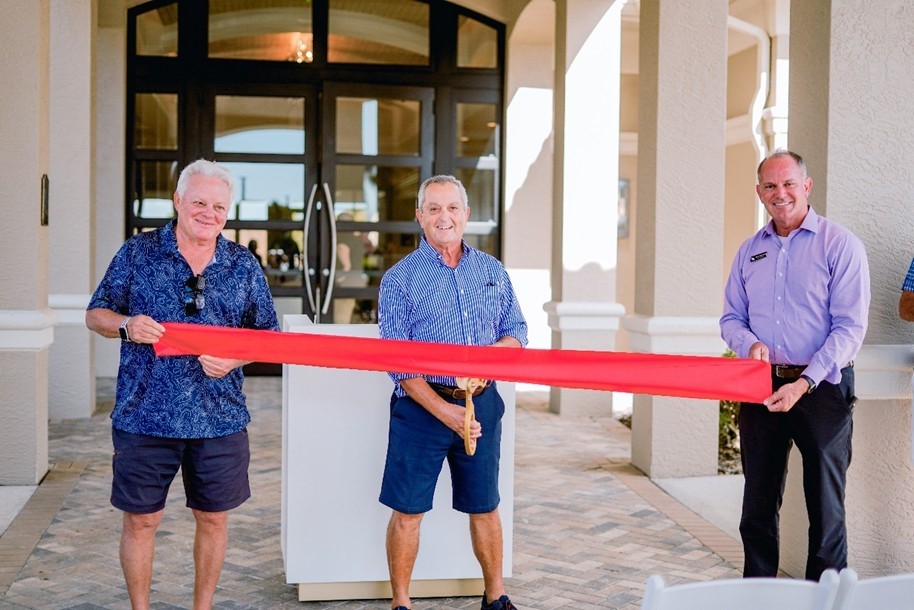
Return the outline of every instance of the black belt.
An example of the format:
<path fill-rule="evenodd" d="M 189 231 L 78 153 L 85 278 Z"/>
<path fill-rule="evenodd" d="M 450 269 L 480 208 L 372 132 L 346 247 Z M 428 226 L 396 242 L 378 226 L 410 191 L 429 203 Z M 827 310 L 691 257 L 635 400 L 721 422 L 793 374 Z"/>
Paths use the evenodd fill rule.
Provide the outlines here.
<path fill-rule="evenodd" d="M 429 386 L 440 395 L 447 398 L 460 399 L 466 399 L 466 390 L 457 387 L 451 386 L 428 382 Z M 491 386 L 492 381 L 488 380 L 484 386 L 477 387 L 473 392 L 472 395 L 474 397 L 478 396 Z"/>
<path fill-rule="evenodd" d="M 799 379 L 802 374 L 808 365 L 795 365 L 771 364 L 772 374 L 776 377 L 784 379 Z M 855 364 L 851 360 L 844 368 L 851 367 Z"/>

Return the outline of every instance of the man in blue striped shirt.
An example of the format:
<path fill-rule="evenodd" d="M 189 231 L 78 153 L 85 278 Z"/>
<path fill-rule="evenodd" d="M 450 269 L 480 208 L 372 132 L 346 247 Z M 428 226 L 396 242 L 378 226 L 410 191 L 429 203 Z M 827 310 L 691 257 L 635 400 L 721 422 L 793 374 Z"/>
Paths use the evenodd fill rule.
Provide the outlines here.
<path fill-rule="evenodd" d="M 504 591 L 502 562 L 503 548 L 498 486 L 501 428 L 504 405 L 493 382 L 473 394 L 478 421 L 472 424 L 469 435 L 478 442 L 474 456 L 467 455 L 464 446 L 465 392 L 456 388 L 455 377 L 425 376 L 418 373 L 390 373 L 395 385 L 392 397 L 388 449 L 380 500 L 393 511 L 387 533 L 387 549 L 394 610 L 410 610 L 409 585 L 419 546 L 419 530 L 422 516 L 431 509 L 435 486 L 445 457 L 449 461 L 453 486 L 453 508 L 469 514 L 473 548 L 482 568 L 485 585 L 481 609 L 511 610 L 515 607 Z M 419 188 L 416 217 L 424 232 L 418 248 L 385 273 L 379 294 L 379 325 L 382 338 L 484 346 L 523 347 L 527 341 L 527 326 L 506 271 L 497 259 L 468 246 L 462 238 L 470 213 L 465 188 L 457 178 L 442 175 L 429 178 Z"/>

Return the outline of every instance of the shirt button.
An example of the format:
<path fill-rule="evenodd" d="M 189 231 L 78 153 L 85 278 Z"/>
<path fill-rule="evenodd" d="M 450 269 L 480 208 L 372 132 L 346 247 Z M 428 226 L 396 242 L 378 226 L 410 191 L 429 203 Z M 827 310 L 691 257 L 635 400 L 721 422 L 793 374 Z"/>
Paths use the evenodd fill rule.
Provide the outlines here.
<path fill-rule="evenodd" d="M 464 316 L 467 317 L 468 317 L 468 312 L 464 312 Z"/>
<path fill-rule="evenodd" d="M 777 322 L 776 320 L 776 325 L 781 325 L 779 324 L 781 323 L 779 319 Z"/>
<path fill-rule="evenodd" d="M 779 297 L 778 295 L 777 300 L 779 300 L 780 302 L 781 298 L 780 295 Z"/>

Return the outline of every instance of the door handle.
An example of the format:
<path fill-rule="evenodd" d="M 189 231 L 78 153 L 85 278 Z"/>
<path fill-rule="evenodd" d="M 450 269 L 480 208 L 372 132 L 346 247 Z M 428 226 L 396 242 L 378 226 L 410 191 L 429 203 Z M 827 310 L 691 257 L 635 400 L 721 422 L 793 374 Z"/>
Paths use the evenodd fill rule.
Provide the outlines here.
<path fill-rule="evenodd" d="M 328 277 L 328 282 L 321 311 L 322 315 L 327 313 L 331 300 L 334 285 L 336 269 L 337 249 L 338 240 L 337 236 L 336 217 L 333 199 L 328 183 L 324 182 L 323 189 L 328 210 L 331 240 L 330 249 L 331 254 L 329 268 L 325 268 L 321 274 Z"/>
<path fill-rule="evenodd" d="M 305 275 L 304 280 L 308 302 L 311 311 L 316 313 L 316 307 L 315 296 L 311 286 L 312 279 L 315 274 L 314 269 L 310 267 L 310 263 L 308 255 L 309 245 L 308 241 L 309 237 L 309 230 L 315 201 L 315 197 L 318 185 L 315 183 L 312 187 L 305 213 L 304 233 L 302 259 L 303 271 Z"/>

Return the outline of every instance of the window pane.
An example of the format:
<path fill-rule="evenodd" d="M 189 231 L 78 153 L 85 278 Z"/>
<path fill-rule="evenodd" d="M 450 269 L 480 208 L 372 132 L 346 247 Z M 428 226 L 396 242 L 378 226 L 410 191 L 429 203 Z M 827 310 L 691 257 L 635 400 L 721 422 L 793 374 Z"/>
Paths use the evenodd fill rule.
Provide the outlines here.
<path fill-rule="evenodd" d="M 498 122 L 496 116 L 496 106 L 491 104 L 457 103 L 457 155 L 475 157 L 495 155 L 498 132 Z"/>
<path fill-rule="evenodd" d="M 337 215 L 346 212 L 350 213 L 354 219 L 372 222 L 385 221 L 410 221 L 415 219 L 415 203 L 419 182 L 419 168 L 410 168 L 356 165 L 339 165 L 336 169 L 336 178 L 334 200 L 334 210 Z"/>
<path fill-rule="evenodd" d="M 303 154 L 305 150 L 304 113 L 304 98 L 281 98 L 242 96 L 216 96 L 216 134 L 214 146 L 216 152 Z"/>
<path fill-rule="evenodd" d="M 137 162 L 135 169 L 135 176 L 133 210 L 134 218 L 172 218 L 174 214 L 173 202 L 172 198 L 176 187 L 177 177 L 177 161 L 157 161 L 155 162 Z"/>
<path fill-rule="evenodd" d="M 465 233 L 464 238 L 468 245 L 484 252 L 495 255 L 497 251 L 496 248 L 496 239 L 494 234 L 480 235 L 466 235 Z"/>
<path fill-rule="evenodd" d="M 332 310 L 333 314 L 332 322 L 338 324 L 377 324 L 377 299 L 373 298 L 355 298 L 347 296 L 337 296 L 339 291 L 335 289 L 334 295 L 332 300 L 333 304 Z"/>
<path fill-rule="evenodd" d="M 468 203 L 471 210 L 470 221 L 495 221 L 496 183 L 494 170 L 476 169 L 458 169 L 455 175 L 463 183 L 468 195 Z"/>
<path fill-rule="evenodd" d="M 283 286 L 303 286 L 302 259 L 303 231 L 299 230 L 287 231 L 272 230 L 265 231 L 267 244 L 265 264 L 265 271 L 270 285 Z"/>
<path fill-rule="evenodd" d="M 298 222 L 304 220 L 305 195 L 304 166 L 299 164 L 259 163 L 243 163 L 228 162 L 219 164 L 232 171 L 235 179 L 232 208 L 228 216 L 229 220 L 290 220 Z"/>
<path fill-rule="evenodd" d="M 415 0 L 329 0 L 329 23 L 328 60 L 333 63 L 389 64 L 398 65 L 429 65 L 429 5 Z"/>
<path fill-rule="evenodd" d="M 176 150 L 178 134 L 178 95 L 166 93 L 141 93 L 135 95 L 135 113 L 134 148 L 141 149 Z"/>
<path fill-rule="evenodd" d="M 311 62 L 312 40 L 312 28 L 311 3 L 298 0 L 210 0 L 208 26 L 208 56 L 212 58 L 247 59 L 277 61 L 297 61 L 301 59 L 300 63 Z"/>
<path fill-rule="evenodd" d="M 496 30 L 472 18 L 460 16 L 458 23 L 458 67 L 465 68 L 497 68 L 497 34 Z"/>
<path fill-rule="evenodd" d="M 383 270 L 389 269 L 407 255 L 416 249 L 418 246 L 421 235 L 421 228 L 417 225 L 417 231 L 415 234 L 389 233 L 381 233 L 379 236 L 379 247 L 378 245 L 379 259 Z M 378 286 L 380 281 L 379 277 Z"/>
<path fill-rule="evenodd" d="M 226 229 L 221 232 L 225 238 L 240 244 L 246 246 L 260 263 L 261 267 L 265 266 L 267 258 L 268 230 L 244 228 L 242 229 Z"/>
<path fill-rule="evenodd" d="M 178 50 L 178 11 L 177 2 L 136 15 L 136 47 L 135 51 L 136 55 L 153 56 L 177 56 Z"/>
<path fill-rule="evenodd" d="M 418 156 L 420 152 L 420 102 L 411 100 L 339 97 L 336 102 L 336 152 L 342 154 L 379 155 L 409 155 Z"/>

